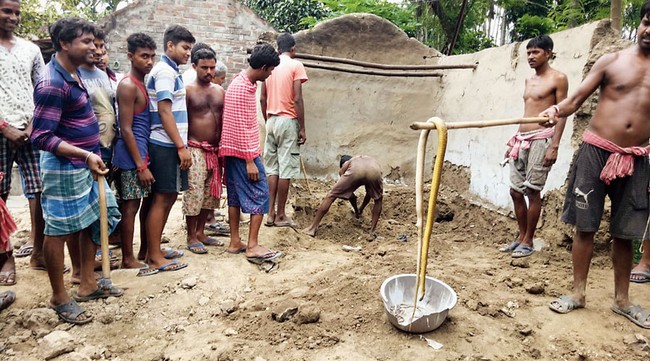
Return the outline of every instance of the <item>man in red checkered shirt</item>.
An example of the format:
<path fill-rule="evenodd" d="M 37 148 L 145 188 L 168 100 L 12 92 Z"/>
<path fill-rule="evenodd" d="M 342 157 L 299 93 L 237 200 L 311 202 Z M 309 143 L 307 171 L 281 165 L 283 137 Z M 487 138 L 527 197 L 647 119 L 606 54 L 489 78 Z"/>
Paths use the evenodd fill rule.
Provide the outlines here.
<path fill-rule="evenodd" d="M 249 261 L 258 264 L 268 261 L 272 261 L 282 256 L 282 253 L 258 245 L 258 235 L 262 220 L 269 208 L 269 193 L 267 179 L 261 157 L 261 149 L 256 104 L 257 81 L 264 81 L 280 62 L 279 55 L 270 44 L 260 44 L 255 46 L 249 59 L 249 66 L 233 78 L 226 92 L 224 102 L 222 133 L 219 152 L 219 157 L 225 157 L 225 174 L 229 209 L 230 237 L 229 253 L 245 253 Z M 241 242 L 239 234 L 240 211 L 250 214 L 249 236 L 247 246 Z"/>

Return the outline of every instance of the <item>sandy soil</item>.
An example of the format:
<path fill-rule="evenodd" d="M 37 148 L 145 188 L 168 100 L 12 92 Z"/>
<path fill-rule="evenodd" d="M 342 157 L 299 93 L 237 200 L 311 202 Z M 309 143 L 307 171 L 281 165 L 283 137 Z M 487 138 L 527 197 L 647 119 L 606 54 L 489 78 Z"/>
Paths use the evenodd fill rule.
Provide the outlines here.
<path fill-rule="evenodd" d="M 448 283 L 458 294 L 458 303 L 442 327 L 424 336 L 444 345 L 436 351 L 418 336 L 398 331 L 387 320 L 378 290 L 383 280 L 392 275 L 415 272 L 417 249 L 413 189 L 393 184 L 386 187 L 384 212 L 378 227 L 380 238 L 369 242 L 364 231 L 369 225 L 369 208 L 360 221 L 354 218 L 347 203 L 335 202 L 314 239 L 286 228 L 261 228 L 262 243 L 287 253 L 277 270 L 267 274 L 241 256 L 223 253 L 223 248 L 211 248 L 208 255 L 187 254 L 182 258 L 190 267 L 180 271 L 139 278 L 131 271 L 113 271 L 113 283 L 128 289 L 123 297 L 84 304 L 96 317 L 90 325 L 72 327 L 62 323 L 45 307 L 50 291 L 46 273 L 28 269 L 28 259 L 18 259 L 18 278 L 16 303 L 0 315 L 0 360 L 42 360 L 52 353 L 45 336 L 56 330 L 66 331 L 74 338 L 55 360 L 372 360 L 647 360 L 650 354 L 647 342 L 650 332 L 637 327 L 609 310 L 613 293 L 613 278 L 606 239 L 601 236 L 591 269 L 587 308 L 567 315 L 557 315 L 548 309 L 549 301 L 569 290 L 571 277 L 570 241 L 556 221 L 559 195 L 551 195 L 546 206 L 545 224 L 538 234 L 547 246 L 521 263 L 513 263 L 509 255 L 498 253 L 498 246 L 514 238 L 515 220 L 470 204 L 460 181 L 463 175 L 453 170 L 445 174 L 439 202 L 442 214 L 453 214 L 453 220 L 435 224 L 427 274 Z M 329 185 L 312 181 L 313 196 L 308 193 L 303 181 L 296 181 L 289 201 L 294 207 L 294 218 L 302 227 L 307 225 Z M 184 234 L 179 201 L 174 208 L 166 232 L 175 247 L 184 247 Z M 650 285 L 631 285 L 632 299 L 650 308 Z M 291 304 L 299 306 L 298 314 L 282 324 L 271 317 L 274 311 Z M 23 230 L 28 228 L 28 208 L 13 205 L 12 212 Z M 343 245 L 362 246 L 361 252 L 345 252 Z M 26 239 L 25 230 L 14 236 L 18 244 Z M 397 239 L 406 234 L 406 243 Z"/>

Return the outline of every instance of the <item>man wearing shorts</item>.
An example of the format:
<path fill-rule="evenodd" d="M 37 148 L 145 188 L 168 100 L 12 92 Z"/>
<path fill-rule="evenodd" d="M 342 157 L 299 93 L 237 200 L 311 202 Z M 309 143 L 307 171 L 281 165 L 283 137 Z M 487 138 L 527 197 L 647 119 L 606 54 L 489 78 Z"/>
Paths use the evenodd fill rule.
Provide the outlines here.
<path fill-rule="evenodd" d="M 136 215 L 140 209 L 140 250 L 137 259 L 145 259 L 147 251 L 146 230 L 145 224 L 150 204 L 149 196 L 154 178 L 148 167 L 148 143 L 150 135 L 150 121 L 149 98 L 144 85 L 144 78 L 152 69 L 154 64 L 156 45 L 151 37 L 143 33 L 133 33 L 127 39 L 127 55 L 131 63 L 131 69 L 122 79 L 117 87 L 118 115 L 119 131 L 114 149 L 113 163 L 117 168 L 115 180 L 121 201 L 120 210 L 122 217 L 120 224 L 122 251 L 122 268 L 133 269 L 140 268 L 139 276 L 155 274 L 158 270 L 141 263 L 134 257 L 133 244 L 133 238 Z"/>
<path fill-rule="evenodd" d="M 194 81 L 186 86 L 189 123 L 188 140 L 188 148 L 192 157 L 192 166 L 189 171 L 189 189 L 183 195 L 183 212 L 186 217 L 186 223 L 188 248 L 192 253 L 203 254 L 208 253 L 204 245 L 223 246 L 223 242 L 206 236 L 204 232 L 205 225 L 209 214 L 219 207 L 219 200 L 222 191 L 221 176 L 221 169 L 218 157 L 218 148 L 221 135 L 223 104 L 225 92 L 222 87 L 212 83 L 215 73 L 217 62 L 215 53 L 209 48 L 192 52 L 192 65 L 197 74 Z"/>
<path fill-rule="evenodd" d="M 519 234 L 510 244 L 500 249 L 501 252 L 510 252 L 513 258 L 529 257 L 534 251 L 533 244 L 534 234 L 541 211 L 541 192 L 545 184 L 549 172 L 557 157 L 557 153 L 565 124 L 565 118 L 561 118 L 555 127 L 547 128 L 539 124 L 521 124 L 518 131 L 508 142 L 508 151 L 506 155 L 509 159 L 510 167 L 510 179 L 511 183 L 510 194 L 513 200 L 516 219 L 518 224 Z M 533 117 L 548 107 L 565 99 L 568 88 L 568 81 L 566 75 L 550 67 L 549 62 L 553 55 L 553 41 L 548 35 L 542 35 L 530 40 L 527 45 L 528 65 L 535 70 L 535 74 L 526 79 L 524 94 L 525 109 L 523 117 Z"/>
<path fill-rule="evenodd" d="M 281 226 L 296 227 L 295 223 L 286 215 L 285 210 L 291 179 L 297 177 L 300 172 L 300 145 L 304 144 L 306 140 L 304 114 L 304 104 L 302 94 L 302 84 L 308 80 L 304 65 L 295 59 L 295 40 L 291 34 L 284 33 L 277 38 L 278 50 L 280 57 L 280 63 L 266 81 L 262 89 L 260 98 L 262 113 L 266 121 L 266 137 L 264 153 L 264 162 L 268 175 L 270 202 L 266 226 Z"/>
<path fill-rule="evenodd" d="M 352 157 L 348 155 L 342 155 L 340 161 L 340 169 L 339 174 L 341 177 L 322 202 L 317 211 L 314 219 L 311 225 L 302 232 L 313 237 L 322 219 L 328 211 L 333 202 L 337 199 L 344 199 L 349 201 L 354 211 L 355 217 L 359 218 L 371 199 L 374 203 L 372 210 L 372 217 L 369 233 L 374 236 L 377 223 L 382 210 L 383 190 L 383 179 L 380 165 L 374 158 L 367 156 L 358 156 Z M 357 209 L 357 198 L 354 192 L 363 185 L 366 193 L 362 202 L 361 206 Z"/>
<path fill-rule="evenodd" d="M 100 157 L 99 142 L 99 126 L 77 68 L 94 57 L 94 25 L 84 20 L 73 18 L 63 18 L 50 27 L 50 35 L 56 52 L 34 90 L 34 124 L 30 139 L 40 150 L 40 164 L 43 187 L 42 206 L 45 223 L 44 253 L 53 294 L 48 302 L 62 320 L 75 324 L 85 324 L 93 319 L 76 303 L 97 299 L 123 295 L 123 291 L 115 287 L 107 290 L 97 287 L 94 270 L 95 250 L 99 243 L 100 213 L 98 184 L 92 179 L 98 175 L 105 175 L 109 171 Z M 71 301 L 63 280 L 65 243 L 74 243 L 78 245 L 80 261 L 80 284 Z M 105 181 L 109 231 L 114 230 L 120 218 L 114 195 Z"/>
<path fill-rule="evenodd" d="M 230 243 L 227 249 L 229 253 L 245 253 L 249 261 L 256 263 L 274 260 L 282 256 L 282 253 L 268 249 L 259 245 L 258 236 L 263 217 L 269 208 L 269 190 L 261 157 L 259 126 L 257 119 L 256 102 L 257 81 L 265 81 L 280 61 L 278 54 L 270 44 L 258 44 L 254 48 L 248 61 L 250 65 L 233 78 L 226 92 L 224 100 L 223 123 L 218 157 L 225 157 L 225 169 L 230 229 Z M 244 245 L 239 236 L 240 211 L 250 214 L 248 244 Z"/>
<path fill-rule="evenodd" d="M 554 312 L 567 313 L 586 306 L 585 295 L 588 273 L 593 251 L 593 241 L 600 224 L 606 196 L 611 199 L 611 215 L 609 232 L 612 238 L 612 255 L 615 285 L 614 302 L 611 310 L 643 328 L 650 328 L 650 312 L 640 306 L 630 303 L 629 288 L 633 254 L 633 239 L 648 239 L 649 194 L 650 166 L 648 162 L 650 130 L 650 100 L 648 96 L 650 88 L 650 0 L 641 7 L 641 21 L 637 31 L 638 43 L 617 53 L 606 54 L 597 60 L 575 93 L 555 106 L 550 107 L 539 115 L 549 117 L 549 125 L 555 124 L 556 119 L 568 116 L 577 110 L 594 91 L 600 89 L 597 109 L 583 135 L 583 142 L 575 155 L 570 173 L 563 216 L 565 222 L 575 225 L 576 229 L 572 250 L 573 268 L 573 292 L 551 302 L 549 306 Z"/>
<path fill-rule="evenodd" d="M 29 140 L 29 135 L 31 131 L 34 106 L 33 97 L 34 86 L 44 71 L 44 63 L 38 46 L 13 34 L 20 23 L 21 3 L 17 0 L 0 0 L 0 172 L 4 173 L 4 179 L 0 181 L 0 197 L 6 201 L 10 191 L 12 170 L 14 163 L 18 164 L 26 195 L 29 200 L 31 220 L 30 240 L 17 252 L 15 256 L 32 256 L 30 263 L 32 267 L 45 268 L 42 249 L 44 228 L 40 200 L 42 188 L 39 171 L 38 152 Z M 12 246 L 9 241 L 6 249 L 0 249 L 0 285 L 12 285 L 16 283 L 15 266 Z"/>
<path fill-rule="evenodd" d="M 195 39 L 187 29 L 178 25 L 171 25 L 164 33 L 164 53 L 149 75 L 146 87 L 150 98 L 151 122 L 151 131 L 149 145 L 150 169 L 155 180 L 152 186 L 152 202 L 146 222 L 148 245 L 147 263 L 160 271 L 173 271 L 185 268 L 187 264 L 167 260 L 161 251 L 160 246 L 163 230 L 169 214 L 179 192 L 187 189 L 187 171 L 191 165 L 191 156 L 186 147 L 188 123 L 185 87 L 177 65 L 187 63 Z M 181 252 L 176 252 L 176 257 L 180 256 Z"/>

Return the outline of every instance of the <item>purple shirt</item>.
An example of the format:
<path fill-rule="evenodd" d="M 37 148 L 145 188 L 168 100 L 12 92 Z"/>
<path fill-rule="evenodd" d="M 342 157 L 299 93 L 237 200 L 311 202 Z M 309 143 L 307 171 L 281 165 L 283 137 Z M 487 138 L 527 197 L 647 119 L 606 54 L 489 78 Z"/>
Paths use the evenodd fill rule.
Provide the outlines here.
<path fill-rule="evenodd" d="M 67 143 L 99 155 L 99 125 L 92 108 L 86 89 L 80 84 L 61 66 L 53 55 L 51 61 L 46 67 L 45 73 L 34 89 L 34 100 L 35 106 L 33 122 L 33 130 L 31 134 L 31 141 L 41 150 L 56 154 L 59 145 L 63 140 Z M 56 156 L 62 161 L 67 159 L 76 168 L 86 168 L 85 159 L 81 158 L 71 158 Z M 76 75 L 80 78 L 78 70 Z"/>

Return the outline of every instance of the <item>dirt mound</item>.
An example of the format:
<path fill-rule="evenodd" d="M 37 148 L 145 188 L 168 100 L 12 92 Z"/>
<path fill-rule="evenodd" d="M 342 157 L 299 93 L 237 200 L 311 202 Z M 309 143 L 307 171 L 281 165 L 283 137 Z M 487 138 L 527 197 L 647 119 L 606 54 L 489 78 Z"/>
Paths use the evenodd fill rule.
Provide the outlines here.
<path fill-rule="evenodd" d="M 496 249 L 513 238 L 517 226 L 511 218 L 476 206 L 464 198 L 463 184 L 448 176 L 440 192 L 440 222 L 435 223 L 427 274 L 445 281 L 457 292 L 459 302 L 440 329 L 423 336 L 443 344 L 443 349 L 435 351 L 417 336 L 395 330 L 386 319 L 378 288 L 387 276 L 415 272 L 417 248 L 413 189 L 396 185 L 386 185 L 384 212 L 377 228 L 379 238 L 368 240 L 369 210 L 359 219 L 354 218 L 346 201 L 335 202 L 314 239 L 288 228 L 262 227 L 261 242 L 286 253 L 277 270 L 267 274 L 241 256 L 224 253 L 222 248 L 211 247 L 209 255 L 188 254 L 182 259 L 190 265 L 186 270 L 139 278 L 131 271 L 114 271 L 113 282 L 128 289 L 123 297 L 84 304 L 95 316 L 94 323 L 76 328 L 60 322 L 48 307 L 49 288 L 46 273 L 28 269 L 27 259 L 18 259 L 18 301 L 0 316 L 0 358 L 10 360 L 41 360 L 61 352 L 54 360 L 406 360 L 421 359 L 452 360 L 613 360 L 646 360 L 649 354 L 646 339 L 650 335 L 608 310 L 612 297 L 612 273 L 606 250 L 593 259 L 587 308 L 567 315 L 556 315 L 546 308 L 551 299 L 569 291 L 571 278 L 570 243 L 549 219 L 556 217 L 555 196 L 548 197 L 546 220 L 538 235 L 546 246 L 529 258 L 516 262 Z M 311 181 L 312 196 L 303 181 L 294 182 L 290 202 L 294 207 L 294 219 L 305 227 L 331 184 Z M 175 248 L 184 247 L 184 233 L 179 203 L 173 209 L 166 232 Z M 650 292 L 648 285 L 631 285 L 633 300 L 648 300 Z M 11 209 L 24 227 L 28 209 Z M 342 249 L 345 245 L 362 247 L 358 252 L 347 252 Z M 16 238 L 19 242 L 27 235 L 21 232 Z"/>

